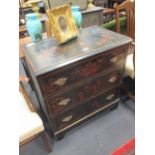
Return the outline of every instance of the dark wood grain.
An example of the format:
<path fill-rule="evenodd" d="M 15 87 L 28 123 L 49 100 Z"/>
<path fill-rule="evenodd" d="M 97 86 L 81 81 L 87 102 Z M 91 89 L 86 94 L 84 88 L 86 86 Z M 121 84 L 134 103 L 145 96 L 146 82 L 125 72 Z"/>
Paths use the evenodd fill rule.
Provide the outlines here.
<path fill-rule="evenodd" d="M 127 36 L 128 36 L 134 39 L 135 37 L 135 1 L 127 0 L 126 1 L 119 5 L 116 2 L 114 5 L 115 12 L 116 18 L 116 32 L 120 33 L 120 11 L 125 10 L 126 14 L 127 22 Z"/>

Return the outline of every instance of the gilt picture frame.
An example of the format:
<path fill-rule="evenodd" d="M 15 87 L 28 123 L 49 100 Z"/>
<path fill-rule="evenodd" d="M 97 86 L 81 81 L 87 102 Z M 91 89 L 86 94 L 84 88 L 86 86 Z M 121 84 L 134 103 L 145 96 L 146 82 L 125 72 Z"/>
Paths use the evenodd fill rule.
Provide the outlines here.
<path fill-rule="evenodd" d="M 71 9 L 69 5 L 62 5 L 64 6 L 57 7 L 53 9 L 49 9 L 46 11 L 50 22 L 52 27 L 53 32 L 57 40 L 60 44 L 62 44 L 72 39 L 77 37 L 79 32 L 78 31 L 77 27 L 76 26 L 75 21 L 72 14 Z"/>

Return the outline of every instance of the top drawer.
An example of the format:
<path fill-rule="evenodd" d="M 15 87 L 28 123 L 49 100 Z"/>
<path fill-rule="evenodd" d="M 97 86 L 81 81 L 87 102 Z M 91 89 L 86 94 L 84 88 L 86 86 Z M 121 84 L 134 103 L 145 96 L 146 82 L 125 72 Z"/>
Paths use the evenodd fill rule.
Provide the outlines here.
<path fill-rule="evenodd" d="M 43 96 L 48 96 L 48 95 L 57 93 L 70 86 L 78 82 L 94 75 L 110 68 L 115 67 L 120 70 L 124 69 L 123 68 L 126 56 L 126 54 L 125 50 L 126 46 L 123 46 L 123 47 L 112 50 L 101 55 L 95 56 L 86 60 L 81 61 L 75 64 L 64 67 L 56 71 L 54 71 L 40 77 L 39 78 L 39 82 Z"/>

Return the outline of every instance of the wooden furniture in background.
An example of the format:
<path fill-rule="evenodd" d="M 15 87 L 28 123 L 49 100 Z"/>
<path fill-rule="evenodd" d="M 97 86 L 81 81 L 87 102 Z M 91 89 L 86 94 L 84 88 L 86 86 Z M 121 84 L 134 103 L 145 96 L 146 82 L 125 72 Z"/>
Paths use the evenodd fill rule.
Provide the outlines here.
<path fill-rule="evenodd" d="M 73 40 L 61 46 L 57 44 L 56 40 L 52 38 L 47 39 L 35 44 L 29 44 L 25 45 L 24 50 L 26 61 L 34 82 L 36 93 L 41 104 L 41 107 L 50 123 L 52 131 L 58 139 L 62 138 L 67 131 L 99 113 L 109 109 L 113 109 L 117 107 L 119 103 L 119 92 L 122 79 L 124 66 L 128 47 L 132 39 L 114 32 L 103 29 L 97 26 L 93 26 L 81 30 L 78 39 Z"/>
<path fill-rule="evenodd" d="M 19 28 L 19 38 L 24 38 L 24 37 L 29 35 L 26 33 L 28 33 L 25 25 L 20 25 Z"/>
<path fill-rule="evenodd" d="M 114 9 L 109 8 L 106 8 L 103 10 L 103 14 L 114 14 L 115 12 L 114 13 Z"/>
<path fill-rule="evenodd" d="M 120 11 L 124 10 L 126 12 L 127 26 L 127 36 L 131 37 L 133 40 L 135 37 L 135 4 L 134 0 L 133 1 L 131 0 L 126 0 L 126 1 L 119 5 L 116 2 L 114 5 L 115 12 L 116 18 L 116 32 L 120 33 Z"/>
<path fill-rule="evenodd" d="M 98 6 L 103 8 L 103 22 L 106 23 L 112 20 L 113 20 L 114 16 L 114 11 L 113 7 L 109 7 L 112 5 L 109 3 L 112 3 L 108 0 L 94 0 L 93 2 L 95 6 Z"/>
<path fill-rule="evenodd" d="M 20 76 L 20 85 L 19 90 L 20 88 L 19 101 L 20 101 L 19 104 L 20 110 L 19 108 L 19 113 L 20 119 L 19 117 L 20 122 L 20 126 L 19 131 L 20 131 L 19 140 L 20 147 L 25 144 L 31 141 L 35 138 L 39 136 L 39 135 L 43 136 L 44 142 L 46 147 L 49 153 L 50 151 L 51 153 L 52 149 L 50 142 L 49 144 L 48 136 L 45 131 L 44 128 L 42 121 L 38 115 L 36 110 L 31 101 L 26 91 L 22 82 L 26 82 L 26 83 L 30 80 L 23 76 Z"/>
<path fill-rule="evenodd" d="M 130 37 L 134 40 L 135 40 L 135 4 L 134 0 L 126 0 L 126 1 L 119 5 L 116 2 L 114 6 L 116 18 L 116 32 L 120 33 L 120 11 L 124 10 L 126 14 L 126 19 L 127 31 L 126 35 Z M 130 43 L 129 53 L 128 51 L 129 55 L 128 54 L 127 58 L 125 69 L 125 76 L 127 76 L 127 79 L 124 79 L 125 82 L 124 83 L 123 89 L 129 97 L 130 98 L 133 100 L 135 100 L 134 91 L 135 79 L 134 75 L 135 65 L 135 44 L 133 41 L 131 45 Z"/>
<path fill-rule="evenodd" d="M 114 9 L 110 8 L 105 8 L 103 9 L 104 23 L 111 21 L 112 20 L 113 20 L 115 12 L 114 13 Z"/>

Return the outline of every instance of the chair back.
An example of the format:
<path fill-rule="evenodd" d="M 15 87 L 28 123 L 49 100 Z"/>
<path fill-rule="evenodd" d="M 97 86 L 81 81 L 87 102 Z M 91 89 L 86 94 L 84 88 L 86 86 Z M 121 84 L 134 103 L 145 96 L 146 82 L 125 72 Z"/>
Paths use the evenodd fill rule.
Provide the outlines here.
<path fill-rule="evenodd" d="M 24 87 L 23 82 L 24 80 L 24 82 L 28 82 L 28 79 L 26 77 L 22 76 L 20 76 L 19 81 L 19 90 L 26 102 L 28 107 L 29 108 L 31 112 L 36 112 L 36 110 L 32 103 L 30 98 Z"/>
<path fill-rule="evenodd" d="M 126 14 L 127 26 L 127 36 L 131 37 L 133 40 L 135 37 L 135 4 L 134 0 L 126 0 L 126 1 L 119 5 L 116 2 L 114 5 L 115 12 L 116 18 L 116 32 L 120 33 L 120 11 L 124 11 L 126 12 L 125 16 Z"/>

